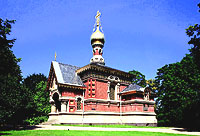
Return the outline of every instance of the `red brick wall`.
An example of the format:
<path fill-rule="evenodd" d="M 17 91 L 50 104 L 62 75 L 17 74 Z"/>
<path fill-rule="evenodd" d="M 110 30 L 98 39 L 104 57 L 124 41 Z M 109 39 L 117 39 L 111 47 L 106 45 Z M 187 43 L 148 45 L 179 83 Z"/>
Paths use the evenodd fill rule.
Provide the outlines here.
<path fill-rule="evenodd" d="M 85 97 L 86 99 L 90 98 L 103 99 L 107 99 L 108 96 L 107 95 L 108 83 L 106 82 L 99 81 L 95 79 L 95 97 L 92 97 L 91 90 L 89 93 L 89 89 L 90 89 L 92 88 L 91 83 L 92 83 L 92 79 L 89 79 L 84 83 L 87 87 L 87 89 L 85 93 Z M 124 86 L 120 86 L 120 93 L 124 88 L 128 87 L 126 86 L 122 85 Z M 93 81 L 94 83 L 94 78 Z M 90 85 L 89 83 L 90 81 Z"/>
<path fill-rule="evenodd" d="M 95 98 L 97 99 L 107 99 L 107 92 L 108 86 L 107 82 L 103 82 L 96 80 L 89 79 L 87 82 L 83 83 L 87 86 L 87 88 L 85 92 L 85 97 L 86 99 L 90 98 L 94 98 L 94 97 L 87 97 L 89 96 L 88 93 L 89 80 L 90 80 L 90 85 L 94 83 L 95 84 Z M 120 112 L 120 108 L 119 104 L 110 104 L 110 105 L 107 103 L 85 103 L 85 108 L 84 106 L 85 111 L 94 111 L 113 112 Z M 122 105 L 121 109 L 123 113 L 124 112 L 135 112 L 133 111 L 142 112 L 154 112 L 154 105 L 144 105 L 147 106 L 148 107 L 148 111 L 143 111 L 144 106 L 143 104 L 128 104 L 126 105 Z M 69 97 L 83 96 L 82 95 L 82 90 L 68 89 L 63 89 L 62 91 L 61 89 L 62 95 L 62 96 Z M 69 112 L 75 112 L 77 109 L 77 101 L 76 103 L 75 99 L 70 99 L 69 102 Z M 130 95 L 130 99 L 132 100 L 135 99 L 143 99 L 142 96 Z M 125 86 L 120 86 L 120 91 L 127 87 Z M 73 100 L 73 104 L 70 103 L 70 100 Z M 81 104 L 81 109 L 83 109 L 83 104 Z"/>
<path fill-rule="evenodd" d="M 87 82 L 83 83 L 87 86 L 87 90 L 85 92 L 85 99 L 91 98 L 102 99 L 107 99 L 107 86 L 108 86 L 106 82 L 102 82 L 97 80 L 88 79 Z M 89 93 L 89 88 L 90 90 L 91 89 L 95 90 L 93 91 L 95 95 L 96 96 L 92 97 L 92 93 L 91 90 L 90 91 Z M 92 83 L 96 84 L 95 85 L 94 89 L 93 87 L 92 88 Z"/>
<path fill-rule="evenodd" d="M 99 104 L 93 103 L 89 103 L 85 104 L 85 111 L 96 111 L 111 112 L 119 112 L 120 109 L 119 106 L 114 104 L 110 104 L 110 106 L 107 105 L 109 104 L 97 103 Z"/>
<path fill-rule="evenodd" d="M 95 111 L 110 112 L 120 112 L 120 108 L 118 104 L 109 104 L 111 105 L 100 103 L 85 103 L 85 111 Z M 154 105 L 149 105 L 148 110 L 149 111 L 143 111 L 143 106 L 145 105 L 141 104 L 128 104 L 126 105 L 122 105 L 121 108 L 122 112 L 154 112 Z"/>
<path fill-rule="evenodd" d="M 150 105 L 148 109 L 148 112 L 154 112 L 154 105 Z"/>
<path fill-rule="evenodd" d="M 62 90 L 62 96 L 69 97 L 83 96 L 81 95 L 83 94 L 82 90 L 74 90 L 68 89 L 70 90 L 65 89 L 67 90 Z"/>
<path fill-rule="evenodd" d="M 96 98 L 99 99 L 107 99 L 108 96 L 107 95 L 108 84 L 105 82 L 96 81 Z"/>
<path fill-rule="evenodd" d="M 87 87 L 87 88 L 85 92 L 85 96 L 86 100 L 88 98 L 97 98 L 96 94 L 97 90 L 96 79 L 89 79 L 84 83 Z"/>

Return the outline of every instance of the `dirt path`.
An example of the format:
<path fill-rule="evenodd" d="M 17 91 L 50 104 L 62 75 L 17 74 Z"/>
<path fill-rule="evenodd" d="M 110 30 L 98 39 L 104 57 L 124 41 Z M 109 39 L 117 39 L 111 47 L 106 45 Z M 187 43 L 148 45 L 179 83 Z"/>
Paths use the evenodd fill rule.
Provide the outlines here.
<path fill-rule="evenodd" d="M 110 128 L 94 127 L 84 127 L 68 126 L 60 126 L 44 125 L 35 125 L 37 126 L 33 129 L 36 130 L 81 130 L 98 131 L 138 131 L 155 132 L 171 133 L 182 134 L 194 135 L 198 135 L 200 136 L 200 132 L 192 132 L 184 131 L 184 129 L 180 128 L 169 128 L 165 129 L 163 128 Z"/>

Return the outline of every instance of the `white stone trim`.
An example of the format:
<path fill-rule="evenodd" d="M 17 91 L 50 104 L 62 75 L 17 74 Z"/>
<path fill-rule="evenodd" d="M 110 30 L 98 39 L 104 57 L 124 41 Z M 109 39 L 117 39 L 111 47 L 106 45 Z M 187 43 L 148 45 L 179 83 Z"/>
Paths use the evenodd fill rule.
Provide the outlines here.
<path fill-rule="evenodd" d="M 107 85 L 108 88 L 107 89 L 107 99 L 110 100 L 110 82 L 108 80 Z"/>
<path fill-rule="evenodd" d="M 50 96 L 50 102 L 51 102 L 55 101 L 53 100 L 53 96 L 56 92 L 57 94 L 58 92 L 59 98 L 60 101 L 62 97 L 60 93 L 57 89 L 51 91 L 52 94 Z"/>
<path fill-rule="evenodd" d="M 84 87 L 83 85 L 80 85 L 68 83 L 60 83 L 63 84 L 75 86 L 79 86 Z"/>
<path fill-rule="evenodd" d="M 109 75 L 107 79 L 113 82 L 120 82 L 120 81 L 119 77 L 111 75 L 110 76 Z"/>
<path fill-rule="evenodd" d="M 152 113 L 153 114 L 148 113 L 150 114 L 144 113 L 146 114 L 135 113 L 127 115 L 120 116 L 120 114 L 109 114 L 93 113 L 95 114 L 89 113 L 84 113 L 84 119 L 81 112 L 77 112 L 75 113 L 59 113 L 59 115 L 53 114 L 49 114 L 49 120 L 55 120 L 55 119 L 59 121 L 59 123 L 118 123 L 116 124 L 125 123 L 143 123 L 150 124 L 148 123 L 156 124 L 157 122 L 156 115 Z"/>
<path fill-rule="evenodd" d="M 150 104 L 155 104 L 155 101 L 148 101 L 139 99 L 135 99 L 133 100 L 121 101 L 121 102 L 122 104 L 133 103 Z M 121 100 L 112 100 L 100 99 L 91 98 L 83 100 L 86 102 L 88 101 L 91 102 L 89 101 L 93 102 L 97 102 L 108 103 L 108 102 L 113 103 L 119 103 L 120 101 Z"/>
<path fill-rule="evenodd" d="M 60 68 L 58 62 L 54 61 L 52 61 L 53 67 L 55 71 L 55 74 L 57 78 L 58 83 L 64 83 L 64 82 Z"/>
<path fill-rule="evenodd" d="M 114 99 L 117 100 L 118 100 L 117 95 L 117 91 L 118 87 L 119 86 L 115 85 L 115 89 L 114 96 L 115 94 Z"/>

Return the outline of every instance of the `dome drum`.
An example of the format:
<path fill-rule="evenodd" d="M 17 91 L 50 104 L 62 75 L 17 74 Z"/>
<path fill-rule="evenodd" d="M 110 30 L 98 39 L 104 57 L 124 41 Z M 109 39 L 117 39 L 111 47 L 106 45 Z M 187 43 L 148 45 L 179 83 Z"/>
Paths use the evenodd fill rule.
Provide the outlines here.
<path fill-rule="evenodd" d="M 91 43 L 92 47 L 100 45 L 98 46 L 103 47 L 105 42 L 105 40 L 103 39 L 91 39 Z"/>

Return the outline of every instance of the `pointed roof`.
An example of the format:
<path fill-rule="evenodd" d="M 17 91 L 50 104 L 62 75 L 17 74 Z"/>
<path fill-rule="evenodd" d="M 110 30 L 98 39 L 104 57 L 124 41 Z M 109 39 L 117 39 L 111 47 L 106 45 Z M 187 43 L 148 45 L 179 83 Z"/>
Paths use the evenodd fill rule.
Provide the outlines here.
<path fill-rule="evenodd" d="M 85 86 L 82 81 L 80 77 L 76 74 L 76 70 L 80 68 L 79 67 L 70 65 L 69 64 L 65 64 L 59 63 L 55 61 L 52 61 L 52 65 L 54 69 L 56 77 L 57 77 L 57 80 L 59 84 L 64 84 L 78 86 L 83 86 L 83 87 Z"/>

